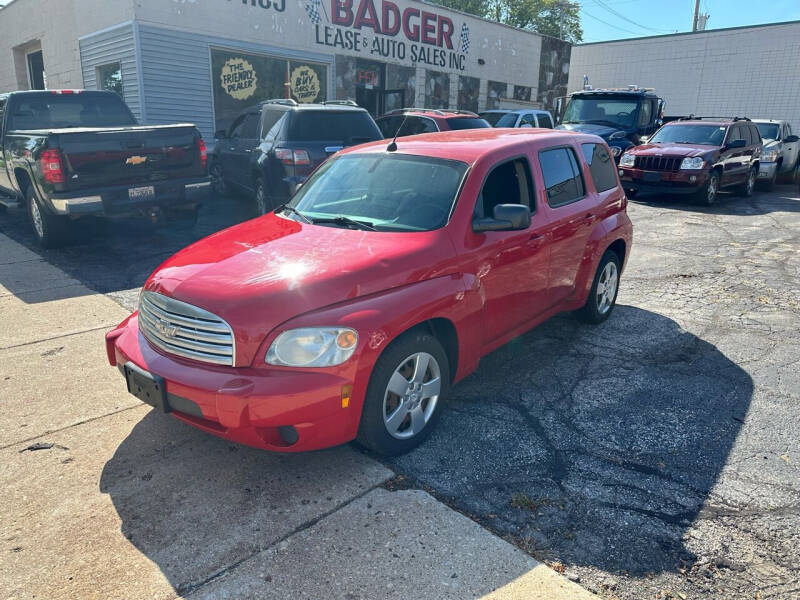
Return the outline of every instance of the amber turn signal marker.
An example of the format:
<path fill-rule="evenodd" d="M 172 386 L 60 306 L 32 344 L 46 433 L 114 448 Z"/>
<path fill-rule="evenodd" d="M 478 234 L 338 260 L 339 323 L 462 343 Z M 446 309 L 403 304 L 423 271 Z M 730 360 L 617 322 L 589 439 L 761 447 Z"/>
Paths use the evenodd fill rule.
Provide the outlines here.
<path fill-rule="evenodd" d="M 346 349 L 352 348 L 356 344 L 357 340 L 356 334 L 351 331 L 343 331 L 336 337 L 336 342 L 339 348 Z"/>
<path fill-rule="evenodd" d="M 341 402 L 342 400 L 342 408 L 348 408 L 351 394 L 352 390 L 352 385 L 349 384 L 342 386 Z"/>

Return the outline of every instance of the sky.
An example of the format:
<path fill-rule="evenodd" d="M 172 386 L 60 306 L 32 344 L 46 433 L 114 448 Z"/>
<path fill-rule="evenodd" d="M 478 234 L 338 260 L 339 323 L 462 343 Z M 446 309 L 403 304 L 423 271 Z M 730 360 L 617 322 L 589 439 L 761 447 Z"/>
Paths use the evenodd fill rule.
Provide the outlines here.
<path fill-rule="evenodd" d="M 581 7 L 581 21 L 584 33 L 584 42 L 592 42 L 691 31 L 695 0 L 578 0 Z M 700 0 L 700 11 L 711 14 L 705 29 L 714 29 L 795 20 L 800 20 L 800 0 Z"/>

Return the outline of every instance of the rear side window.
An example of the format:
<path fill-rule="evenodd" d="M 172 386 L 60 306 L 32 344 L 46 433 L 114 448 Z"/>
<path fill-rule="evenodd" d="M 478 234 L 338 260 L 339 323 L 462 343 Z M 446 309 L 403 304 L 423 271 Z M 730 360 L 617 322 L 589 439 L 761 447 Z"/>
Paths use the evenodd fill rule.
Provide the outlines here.
<path fill-rule="evenodd" d="M 260 119 L 260 115 L 257 113 L 248 113 L 243 120 L 239 133 L 239 137 L 247 139 L 254 139 L 258 137 L 258 130 Z"/>
<path fill-rule="evenodd" d="M 603 192 L 617 187 L 616 167 L 614 161 L 607 150 L 603 145 L 587 143 L 581 146 L 584 157 L 589 166 L 592 179 L 598 192 Z"/>
<path fill-rule="evenodd" d="M 280 119 L 286 112 L 272 109 L 267 109 L 263 111 L 261 126 L 261 130 L 263 138 L 274 139 L 276 132 L 271 131 Z"/>
<path fill-rule="evenodd" d="M 755 125 L 749 123 L 748 127 L 752 141 L 752 143 L 757 144 L 763 143 L 762 142 L 759 132 Z"/>
<path fill-rule="evenodd" d="M 320 111 L 298 110 L 292 114 L 286 136 L 288 141 L 306 142 L 311 141 L 337 142 L 347 145 L 357 144 L 382 139 L 381 133 L 370 116 L 366 111 L 336 111 L 330 110 Z"/>
<path fill-rule="evenodd" d="M 583 181 L 574 151 L 568 146 L 539 151 L 539 160 L 545 185 L 549 205 L 553 207 L 562 206 L 578 200 L 584 197 L 585 193 Z"/>
<path fill-rule="evenodd" d="M 8 130 L 51 129 L 75 127 L 111 127 L 135 125 L 135 120 L 130 111 L 123 101 L 115 92 L 86 92 L 75 94 L 59 94 L 48 92 L 31 94 L 22 94 L 12 102 Z"/>
<path fill-rule="evenodd" d="M 551 118 L 549 114 L 540 113 L 538 116 L 539 127 L 544 128 L 553 129 L 553 123 Z"/>
<path fill-rule="evenodd" d="M 460 130 L 491 127 L 484 119 L 472 117 L 460 117 L 456 118 L 450 118 L 447 122 L 452 130 Z"/>
<path fill-rule="evenodd" d="M 499 204 L 522 204 L 530 208 L 531 212 L 535 212 L 535 203 L 533 199 L 533 188 L 528 161 L 522 158 L 518 158 L 503 163 L 493 168 L 486 180 L 476 203 L 475 216 L 480 218 L 493 216 L 494 207 Z"/>
<path fill-rule="evenodd" d="M 398 137 L 414 135 L 425 133 L 436 132 L 439 130 L 434 120 L 427 118 L 410 116 L 401 121 L 401 130 Z"/>
<path fill-rule="evenodd" d="M 395 134 L 402 121 L 402 117 L 386 117 L 377 120 L 376 122 L 384 138 L 394 137 Z"/>

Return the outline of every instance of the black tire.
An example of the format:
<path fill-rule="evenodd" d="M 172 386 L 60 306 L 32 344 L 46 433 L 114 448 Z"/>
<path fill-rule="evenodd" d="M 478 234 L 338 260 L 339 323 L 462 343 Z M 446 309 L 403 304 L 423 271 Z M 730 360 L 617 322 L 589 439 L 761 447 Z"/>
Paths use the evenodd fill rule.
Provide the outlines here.
<path fill-rule="evenodd" d="M 367 391 L 356 441 L 360 445 L 381 455 L 392 456 L 408 452 L 424 442 L 435 427 L 441 413 L 442 402 L 449 392 L 450 368 L 446 353 L 437 339 L 420 328 L 404 334 L 389 345 L 379 358 L 373 368 Z M 411 413 L 418 408 L 424 414 L 430 405 L 412 395 L 401 401 L 399 395 L 394 395 L 388 388 L 390 379 L 406 365 L 412 365 L 414 361 L 409 359 L 417 354 L 427 355 L 434 359 L 438 368 L 439 390 L 429 416 L 419 432 L 412 434 Z M 392 414 L 402 406 L 412 406 L 411 410 L 403 414 L 401 427 L 409 420 L 405 430 L 397 430 L 395 434 L 409 436 L 402 439 L 391 433 L 385 421 L 385 410 Z M 435 367 L 432 360 L 422 377 L 429 377 L 428 383 L 434 380 Z M 414 384 L 413 377 L 408 382 L 409 387 Z M 397 402 L 396 408 L 391 407 L 390 402 Z"/>
<path fill-rule="evenodd" d="M 706 182 L 695 195 L 695 199 L 697 203 L 706 206 L 710 206 L 715 203 L 719 189 L 720 178 L 718 171 L 712 171 L 709 176 Z"/>
<path fill-rule="evenodd" d="M 616 253 L 611 250 L 606 250 L 601 259 L 594 277 L 591 289 L 584 306 L 575 312 L 576 317 L 581 321 L 592 324 L 600 324 L 609 318 L 616 304 L 616 299 L 618 294 L 619 286 L 621 264 L 620 259 Z M 616 276 L 615 285 L 607 306 L 601 302 L 598 292 L 598 288 L 601 283 L 600 281 L 609 263 L 613 264 L 613 270 Z"/>
<path fill-rule="evenodd" d="M 217 161 L 214 161 L 209 168 L 209 175 L 211 179 L 211 187 L 214 192 L 220 195 L 225 195 L 227 192 L 227 186 L 224 180 L 223 172 L 221 164 Z"/>
<path fill-rule="evenodd" d="M 26 193 L 26 207 L 29 221 L 38 245 L 43 248 L 53 248 L 61 246 L 65 243 L 67 236 L 69 222 L 67 218 L 63 216 L 53 215 L 44 208 L 38 198 L 32 186 L 29 186 Z"/>
<path fill-rule="evenodd" d="M 755 189 L 755 185 L 757 180 L 757 171 L 755 167 L 753 167 L 748 171 L 747 178 L 744 183 L 737 187 L 737 192 L 739 196 L 744 197 L 751 197 Z"/>
<path fill-rule="evenodd" d="M 254 187 L 255 191 L 254 195 L 256 211 L 259 216 L 263 215 L 272 210 L 272 205 L 266 194 L 266 187 L 263 179 L 259 177 L 255 181 L 255 185 Z"/>

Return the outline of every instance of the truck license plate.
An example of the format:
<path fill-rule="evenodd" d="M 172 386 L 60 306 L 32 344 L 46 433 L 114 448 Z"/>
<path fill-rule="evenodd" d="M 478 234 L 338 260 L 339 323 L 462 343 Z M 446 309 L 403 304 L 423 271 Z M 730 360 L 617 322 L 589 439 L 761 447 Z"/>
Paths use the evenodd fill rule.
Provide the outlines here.
<path fill-rule="evenodd" d="M 143 187 L 132 188 L 128 190 L 129 199 L 133 201 L 138 201 L 155 200 L 155 190 L 154 186 L 145 186 Z"/>

